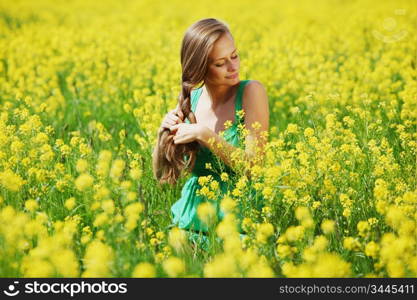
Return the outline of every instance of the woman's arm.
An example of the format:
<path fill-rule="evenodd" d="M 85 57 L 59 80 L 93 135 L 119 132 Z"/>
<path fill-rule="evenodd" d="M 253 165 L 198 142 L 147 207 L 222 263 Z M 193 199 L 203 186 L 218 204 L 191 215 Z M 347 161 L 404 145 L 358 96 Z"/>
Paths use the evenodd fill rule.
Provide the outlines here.
<path fill-rule="evenodd" d="M 268 133 L 269 127 L 269 110 L 268 99 L 266 91 L 262 84 L 258 81 L 252 80 L 246 87 L 244 91 L 242 107 L 245 113 L 245 126 L 248 131 L 248 134 L 245 139 L 245 150 L 239 154 L 245 157 L 239 157 L 239 160 L 249 162 L 251 166 L 257 159 L 263 161 L 264 151 L 267 140 L 265 133 Z M 221 159 L 226 164 L 233 169 L 237 168 L 236 161 L 232 159 L 232 153 L 239 149 L 228 143 L 221 137 L 209 128 L 205 127 L 198 139 L 201 144 L 208 148 Z M 259 151 L 256 151 L 256 146 L 258 146 Z"/>

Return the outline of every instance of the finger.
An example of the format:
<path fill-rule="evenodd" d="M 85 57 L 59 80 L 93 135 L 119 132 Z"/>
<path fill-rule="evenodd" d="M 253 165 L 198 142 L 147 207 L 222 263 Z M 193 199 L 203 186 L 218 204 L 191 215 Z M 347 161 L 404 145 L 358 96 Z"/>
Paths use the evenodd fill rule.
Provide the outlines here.
<path fill-rule="evenodd" d="M 176 114 L 182 121 L 184 119 L 184 115 L 182 111 L 183 110 L 177 110 Z"/>
<path fill-rule="evenodd" d="M 176 124 L 176 121 L 172 119 L 167 119 L 166 121 L 165 119 L 163 123 L 166 124 L 170 125 L 171 126 Z"/>
<path fill-rule="evenodd" d="M 176 124 L 174 125 L 173 125 L 169 127 L 170 131 L 174 131 L 178 129 L 181 124 Z"/>
<path fill-rule="evenodd" d="M 175 115 L 175 116 L 170 117 L 169 120 L 173 122 L 175 124 L 179 122 L 180 118 L 179 117 Z"/>
<path fill-rule="evenodd" d="M 174 125 L 176 124 L 172 122 L 168 122 L 166 121 L 164 122 L 163 122 L 161 126 L 169 129 L 169 127 Z"/>

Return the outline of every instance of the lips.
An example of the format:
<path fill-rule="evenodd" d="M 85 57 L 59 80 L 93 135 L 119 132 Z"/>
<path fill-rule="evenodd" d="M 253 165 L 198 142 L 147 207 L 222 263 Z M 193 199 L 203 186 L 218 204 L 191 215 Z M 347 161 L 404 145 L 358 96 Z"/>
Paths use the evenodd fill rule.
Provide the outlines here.
<path fill-rule="evenodd" d="M 235 73 L 235 74 L 227 77 L 227 78 L 232 79 L 236 78 L 238 75 L 238 73 Z"/>

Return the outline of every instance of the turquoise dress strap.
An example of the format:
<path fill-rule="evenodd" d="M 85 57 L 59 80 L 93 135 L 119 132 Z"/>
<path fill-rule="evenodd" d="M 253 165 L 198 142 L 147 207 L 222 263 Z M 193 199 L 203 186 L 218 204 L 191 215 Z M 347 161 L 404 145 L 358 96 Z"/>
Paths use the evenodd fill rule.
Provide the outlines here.
<path fill-rule="evenodd" d="M 249 80 L 244 80 L 242 81 L 241 81 L 237 92 L 236 101 L 237 101 L 236 106 L 236 112 L 240 110 L 242 110 L 242 101 L 244 89 L 246 85 L 247 84 L 251 81 Z"/>
<path fill-rule="evenodd" d="M 202 88 L 197 88 L 199 89 L 193 89 L 191 92 L 191 111 L 194 112 L 196 107 L 197 101 L 199 98 L 202 92 Z M 185 123 L 190 123 L 188 119 L 186 119 Z"/>
<path fill-rule="evenodd" d="M 193 89 L 191 92 L 191 109 L 194 113 L 197 102 L 196 100 L 200 97 L 202 90 L 201 86 L 200 88 L 196 89 Z"/>

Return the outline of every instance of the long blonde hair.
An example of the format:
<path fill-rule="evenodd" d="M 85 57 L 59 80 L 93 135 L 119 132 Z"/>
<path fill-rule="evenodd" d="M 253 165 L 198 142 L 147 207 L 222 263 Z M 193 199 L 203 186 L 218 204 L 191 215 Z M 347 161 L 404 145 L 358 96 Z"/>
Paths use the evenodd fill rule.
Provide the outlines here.
<path fill-rule="evenodd" d="M 220 38 L 222 34 L 227 33 L 231 35 L 228 27 L 225 23 L 213 18 L 207 18 L 198 21 L 189 27 L 186 32 L 182 41 L 181 52 L 182 80 L 181 92 L 178 99 L 178 107 L 177 114 L 184 122 L 186 118 L 192 123 L 196 123 L 196 118 L 194 114 L 191 110 L 191 99 L 190 101 L 191 90 L 200 83 L 204 84 L 204 79 L 208 68 L 209 54 L 213 47 L 213 44 Z M 169 129 L 165 129 L 159 134 L 157 148 L 158 156 L 154 157 L 153 170 L 155 178 L 161 183 L 175 184 L 182 173 L 186 169 L 192 170 L 194 166 L 199 146 L 197 141 L 184 144 L 174 144 L 173 137 Z M 183 156 L 188 156 L 188 160 Z"/>

